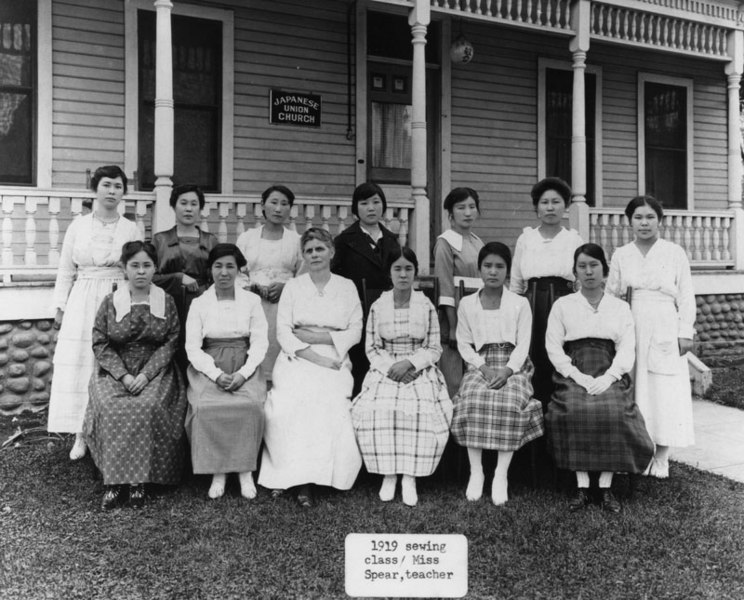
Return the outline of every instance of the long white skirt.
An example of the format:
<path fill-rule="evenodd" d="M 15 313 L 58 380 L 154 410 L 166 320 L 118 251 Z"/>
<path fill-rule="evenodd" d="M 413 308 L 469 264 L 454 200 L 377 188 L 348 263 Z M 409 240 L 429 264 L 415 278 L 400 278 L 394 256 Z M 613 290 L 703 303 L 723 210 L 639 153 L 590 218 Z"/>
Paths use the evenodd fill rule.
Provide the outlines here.
<path fill-rule="evenodd" d="M 684 447 L 694 444 L 692 396 L 687 359 L 679 355 L 677 334 L 678 330 L 678 315 L 672 298 L 658 292 L 643 290 L 634 290 L 632 301 L 632 311 L 635 322 L 636 343 L 635 388 L 635 400 L 644 418 L 649 435 L 656 445 Z"/>
<path fill-rule="evenodd" d="M 114 283 L 125 281 L 120 267 L 96 267 L 88 269 L 80 269 L 69 295 L 57 341 L 53 359 L 54 368 L 50 396 L 48 430 L 54 432 L 76 433 L 82 431 L 85 413 L 88 402 L 88 386 L 94 369 L 95 359 L 92 348 L 92 330 L 97 312 L 105 296 L 112 292 Z"/>
<path fill-rule="evenodd" d="M 321 367 L 301 358 L 290 358 L 282 351 L 276 361 L 273 373 L 273 384 L 265 406 L 264 448 L 258 483 L 268 488 L 281 489 L 311 483 L 347 490 L 351 488 L 361 467 L 362 461 L 355 437 L 350 412 L 353 381 L 348 362 L 338 371 Z M 312 346 L 318 352 L 334 352 L 330 346 Z"/>

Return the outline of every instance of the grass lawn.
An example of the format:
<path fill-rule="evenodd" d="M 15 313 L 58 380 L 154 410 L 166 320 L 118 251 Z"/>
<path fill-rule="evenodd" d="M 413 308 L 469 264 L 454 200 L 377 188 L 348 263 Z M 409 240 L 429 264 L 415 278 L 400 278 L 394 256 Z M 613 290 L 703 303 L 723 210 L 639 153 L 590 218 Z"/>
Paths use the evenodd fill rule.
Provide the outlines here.
<path fill-rule="evenodd" d="M 713 382 L 706 396 L 707 399 L 720 404 L 744 410 L 744 365 L 733 365 L 723 368 L 713 368 Z"/>
<path fill-rule="evenodd" d="M 323 493 L 314 509 L 302 510 L 289 498 L 272 499 L 263 488 L 252 503 L 239 497 L 236 482 L 231 480 L 226 496 L 218 501 L 206 500 L 207 477 L 193 477 L 176 490 L 155 490 L 144 510 L 123 508 L 106 513 L 99 511 L 102 483 L 93 479 L 90 458 L 72 464 L 67 458 L 71 440 L 45 442 L 0 450 L 0 597 L 4 599 L 53 598 L 75 599 L 104 598 L 180 599 L 185 598 L 344 598 L 344 538 L 349 533 L 463 533 L 469 543 L 469 598 L 539 598 L 632 599 L 744 598 L 744 485 L 674 463 L 668 482 L 639 478 L 633 498 L 628 498 L 627 478 L 617 478 L 616 489 L 624 510 L 613 516 L 594 506 L 574 515 L 566 511 L 568 492 L 514 483 L 509 504 L 498 509 L 485 500 L 471 504 L 464 500 L 464 485 L 425 480 L 419 487 L 419 506 L 410 509 L 398 501 L 384 505 L 378 500 L 376 479 L 359 485 L 349 493 Z M 4 430 L 0 426 L 0 442 L 8 437 L 8 418 Z"/>

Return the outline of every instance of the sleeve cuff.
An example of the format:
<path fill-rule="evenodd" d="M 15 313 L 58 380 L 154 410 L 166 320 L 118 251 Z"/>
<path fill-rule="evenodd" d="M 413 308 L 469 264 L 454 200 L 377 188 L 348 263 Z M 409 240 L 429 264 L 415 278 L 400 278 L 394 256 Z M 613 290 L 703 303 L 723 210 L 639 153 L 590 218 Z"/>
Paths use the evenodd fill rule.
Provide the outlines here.
<path fill-rule="evenodd" d="M 683 338 L 694 339 L 695 331 L 694 327 L 686 324 L 680 323 L 678 328 L 679 332 L 679 337 Z"/>
<path fill-rule="evenodd" d="M 606 372 L 605 374 L 611 377 L 616 381 L 618 381 L 621 379 L 622 375 L 617 368 L 611 366 Z"/>
<path fill-rule="evenodd" d="M 438 301 L 439 306 L 449 306 L 454 308 L 455 306 L 455 299 L 452 297 L 440 296 L 439 299 L 439 303 Z"/>

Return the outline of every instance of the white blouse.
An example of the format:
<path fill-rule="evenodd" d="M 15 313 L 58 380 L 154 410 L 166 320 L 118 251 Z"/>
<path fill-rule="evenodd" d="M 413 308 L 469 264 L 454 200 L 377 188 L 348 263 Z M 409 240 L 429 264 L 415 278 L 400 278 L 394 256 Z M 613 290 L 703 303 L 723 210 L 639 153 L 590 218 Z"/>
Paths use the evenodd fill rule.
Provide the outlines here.
<path fill-rule="evenodd" d="M 676 337 L 693 339 L 695 331 L 694 326 L 696 318 L 696 304 L 689 262 L 684 249 L 678 245 L 663 239 L 658 239 L 644 256 L 633 241 L 617 249 L 612 258 L 606 288 L 607 292 L 618 297 L 625 296 L 627 289 L 656 291 L 670 297 L 674 300 L 678 313 L 678 332 Z"/>
<path fill-rule="evenodd" d="M 532 322 L 532 314 L 528 300 L 504 288 L 499 310 L 484 310 L 480 300 L 480 291 L 467 296 L 461 300 L 458 310 L 458 321 L 456 335 L 459 353 L 466 362 L 478 369 L 486 361 L 477 353 L 488 343 L 512 343 L 515 347 L 506 366 L 516 373 L 521 370 L 528 355 L 531 340 Z"/>
<path fill-rule="evenodd" d="M 317 327 L 331 329 L 330 334 L 336 352 L 341 361 L 345 358 L 350 348 L 360 341 L 362 329 L 362 309 L 356 288 L 351 280 L 332 274 L 321 295 L 312 281 L 309 274 L 304 274 L 288 281 L 280 298 L 277 315 L 277 339 L 283 351 L 291 357 L 295 357 L 297 352 L 311 346 L 295 336 L 292 330 L 296 327 Z"/>
<path fill-rule="evenodd" d="M 247 263 L 246 269 L 251 283 L 266 286 L 274 282 L 284 282 L 296 275 L 302 264 L 302 258 L 300 246 L 300 234 L 285 227 L 282 237 L 277 240 L 266 240 L 261 238 L 263 226 L 260 227 L 247 230 L 238 237 L 236 244 L 246 259 Z"/>
<path fill-rule="evenodd" d="M 554 238 L 549 239 L 542 236 L 538 228 L 526 227 L 517 240 L 512 265 L 509 289 L 514 292 L 520 294 L 526 293 L 528 279 L 542 277 L 560 277 L 570 281 L 574 281 L 573 266 L 573 258 L 575 250 L 584 243 L 577 231 L 563 228 Z"/>
<path fill-rule="evenodd" d="M 607 339 L 614 342 L 616 353 L 615 358 L 606 372 L 618 380 L 633 369 L 635 358 L 635 334 L 634 323 L 629 305 L 622 300 L 605 294 L 597 308 L 593 308 L 580 291 L 558 299 L 553 305 L 548 320 L 545 345 L 550 360 L 558 372 L 567 378 L 574 369 L 570 357 L 563 351 L 563 343 L 570 341 L 589 338 Z"/>
<path fill-rule="evenodd" d="M 219 301 L 213 285 L 191 302 L 187 318 L 185 347 L 188 358 L 193 367 L 214 381 L 223 373 L 216 365 L 213 358 L 202 349 L 203 340 L 208 337 L 213 338 L 249 338 L 250 346 L 245 364 L 237 371 L 247 379 L 251 376 L 264 359 L 268 346 L 268 326 L 259 296 L 238 287 L 235 288 L 235 300 Z"/>

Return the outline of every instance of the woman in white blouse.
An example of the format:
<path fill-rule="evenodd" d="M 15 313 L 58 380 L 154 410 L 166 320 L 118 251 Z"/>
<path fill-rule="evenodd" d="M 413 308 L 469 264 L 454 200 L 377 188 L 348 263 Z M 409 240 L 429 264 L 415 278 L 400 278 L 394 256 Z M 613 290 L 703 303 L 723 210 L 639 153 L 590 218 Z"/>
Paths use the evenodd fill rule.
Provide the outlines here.
<path fill-rule="evenodd" d="M 696 305 L 689 263 L 684 249 L 676 244 L 659 238 L 659 226 L 663 213 L 661 205 L 651 196 L 639 196 L 630 201 L 625 211 L 635 236 L 634 241 L 617 249 L 612 258 L 606 291 L 617 296 L 630 295 L 636 331 L 635 399 L 645 419 L 648 430 L 656 446 L 654 459 L 649 468 L 649 475 L 665 479 L 669 473 L 669 446 L 688 446 L 694 444 L 692 398 L 686 354 L 693 349 L 694 324 L 696 317 Z"/>
<path fill-rule="evenodd" d="M 454 401 L 455 405 L 452 433 L 456 441 L 467 448 L 471 472 L 466 494 L 467 500 L 476 501 L 482 496 L 484 481 L 482 449 L 498 450 L 498 461 L 492 485 L 492 502 L 498 506 L 508 500 L 507 473 L 514 451 L 543 434 L 543 418 L 541 403 L 534 398 L 531 382 L 533 367 L 528 355 L 532 317 L 527 300 L 511 292 L 504 286 L 511 264 L 511 254 L 507 246 L 498 242 L 489 242 L 480 250 L 477 264 L 483 283 L 482 290 L 462 299 L 458 311 L 457 341 L 459 351 L 468 367 Z"/>
<path fill-rule="evenodd" d="M 227 473 L 238 472 L 242 495 L 250 500 L 256 497 L 256 489 L 252 474 L 255 470 L 264 427 L 264 408 L 266 385 L 260 367 L 268 347 L 266 319 L 258 296 L 235 286 L 235 280 L 246 259 L 234 244 L 219 244 L 210 251 L 207 264 L 214 284 L 191 303 L 186 324 L 186 351 L 190 364 L 187 372 L 189 383 L 187 394 L 189 405 L 186 420 L 186 429 L 189 437 L 194 474 L 213 474 L 208 496 L 214 500 L 224 494 Z"/>
<path fill-rule="evenodd" d="M 556 387 L 546 414 L 548 447 L 558 467 L 577 472 L 577 496 L 568 504 L 571 511 L 580 510 L 589 503 L 589 471 L 598 471 L 602 507 L 611 512 L 619 512 L 620 504 L 611 492 L 613 472 L 642 473 L 653 457 L 653 445 L 645 427 L 644 419 L 634 401 L 632 384 L 628 374 L 633 369 L 635 340 L 633 321 L 628 303 L 603 293 L 603 281 L 609 270 L 603 250 L 598 245 L 589 243 L 579 247 L 574 254 L 574 272 L 581 285 L 581 290 L 556 301 L 549 316 L 546 340 L 547 352 L 556 370 Z"/>
<path fill-rule="evenodd" d="M 330 266 L 334 251 L 332 237 L 326 230 L 311 227 L 301 236 L 301 247 L 308 272 L 287 282 L 279 302 L 277 320 L 277 337 L 282 350 L 276 361 L 273 374 L 273 385 L 266 407 L 265 445 L 259 483 L 276 491 L 298 486 L 297 500 L 302 507 L 313 505 L 312 485 L 316 484 L 347 490 L 353 485 L 362 463 L 351 420 L 349 401 L 353 385 L 348 350 L 361 340 L 362 310 L 356 288 L 351 281 L 331 273 Z"/>
<path fill-rule="evenodd" d="M 548 177 L 538 182 L 531 190 L 532 200 L 540 225 L 534 228 L 526 227 L 518 239 L 516 244 L 509 288 L 513 292 L 527 296 L 533 311 L 532 336 L 530 354 L 535 370 L 533 381 L 535 395 L 545 406 L 549 400 L 553 389 L 552 380 L 553 369 L 545 350 L 545 334 L 548 316 L 554 300 L 573 292 L 574 277 L 572 260 L 574 250 L 584 242 L 576 231 L 562 227 L 563 216 L 571 200 L 571 190 L 566 182 L 556 177 Z"/>

